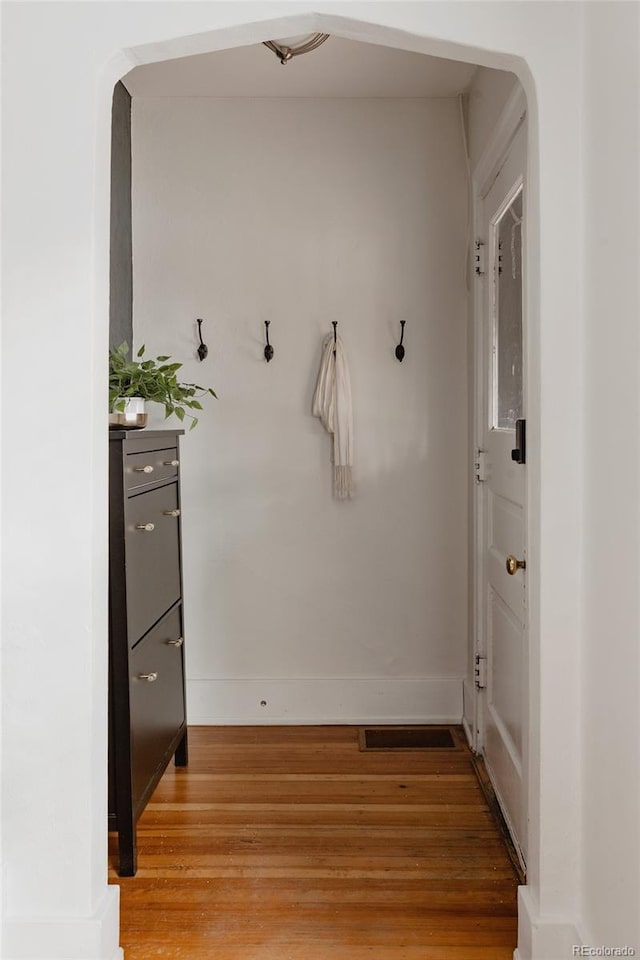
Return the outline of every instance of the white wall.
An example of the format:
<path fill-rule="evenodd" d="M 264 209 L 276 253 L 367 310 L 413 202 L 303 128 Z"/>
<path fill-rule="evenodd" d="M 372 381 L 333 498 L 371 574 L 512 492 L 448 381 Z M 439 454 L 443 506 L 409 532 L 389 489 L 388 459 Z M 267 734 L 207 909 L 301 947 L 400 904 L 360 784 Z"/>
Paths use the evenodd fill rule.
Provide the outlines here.
<path fill-rule="evenodd" d="M 636 4 L 588 4 L 584 31 L 587 39 L 584 102 L 586 137 L 584 169 L 584 218 L 577 234 L 584 237 L 586 389 L 585 393 L 586 481 L 584 558 L 585 594 L 584 638 L 582 819 L 583 937 L 586 943 L 633 946 L 640 955 L 640 589 L 640 453 L 639 449 L 640 395 L 640 185 L 638 180 L 640 133 L 640 74 L 639 65 L 640 7 Z"/>
<path fill-rule="evenodd" d="M 111 96 L 115 82 L 137 63 L 317 29 L 517 71 L 529 98 L 531 144 L 529 243 L 532 283 L 527 293 L 534 338 L 531 440 L 541 453 L 532 465 L 531 622 L 533 722 L 531 744 L 532 780 L 538 793 L 531 807 L 531 844 L 528 883 L 520 905 L 519 955 L 526 960 L 559 960 L 579 920 L 597 942 L 610 932 L 595 899 L 608 852 L 582 829 L 583 788 L 596 780 L 594 769 L 583 784 L 580 766 L 588 719 L 604 716 L 587 696 L 579 700 L 584 678 L 597 676 L 593 632 L 585 648 L 586 619 L 605 610 L 605 597 L 590 572 L 588 606 L 579 559 L 589 547 L 603 550 L 613 499 L 592 485 L 584 509 L 585 477 L 602 454 L 598 485 L 609 495 L 622 454 L 605 444 L 602 422 L 585 417 L 583 398 L 592 391 L 591 409 L 604 403 L 621 370 L 636 400 L 639 355 L 628 347 L 637 302 L 629 285 L 638 260 L 629 246 L 622 248 L 629 271 L 614 310 L 607 310 L 607 365 L 599 364 L 592 350 L 588 380 L 583 382 L 585 355 L 575 347 L 591 332 L 604 336 L 603 319 L 591 305 L 587 327 L 583 302 L 610 304 L 611 272 L 595 268 L 601 235 L 579 232 L 593 259 L 584 264 L 580 245 L 566 240 L 586 215 L 582 161 L 616 176 L 617 153 L 597 130 L 610 123 L 620 132 L 636 113 L 626 76 L 623 96 L 599 100 L 585 131 L 576 104 L 587 107 L 586 79 L 602 54 L 614 63 L 616 44 L 630 44 L 629 59 L 638 58 L 637 34 L 618 6 L 607 37 L 592 20 L 587 48 L 582 33 L 584 13 L 607 20 L 612 4 L 356 3 L 299 3 L 288 23 L 258 23 L 292 15 L 291 4 L 151 3 L 16 3 L 3 6 L 3 410 L 2 727 L 3 951 L 7 960 L 114 960 L 118 925 L 105 880 L 106 787 L 106 432 L 103 427 L 107 348 L 109 133 Z M 621 813 L 619 794 L 639 767 L 637 748 L 612 755 L 612 792 L 599 791 L 584 818 L 592 833 Z M 637 663 L 625 662 L 638 627 L 637 592 L 616 594 L 616 632 L 628 637 L 616 652 L 637 678 Z M 640 491 L 625 470 L 616 488 L 613 552 L 620 534 L 619 514 L 634 518 Z M 602 202 L 617 231 L 633 222 L 627 204 L 609 207 L 602 179 L 593 176 L 589 203 Z M 59 425 L 60 374 L 71 362 L 75 420 L 72 426 Z M 625 686 L 606 697 L 629 727 L 637 731 L 637 711 Z M 629 876 L 639 858 L 631 842 L 619 856 L 623 809 L 611 857 Z M 625 156 L 629 190 L 638 190 L 638 141 L 630 139 Z M 640 437 L 631 420 L 623 439 L 627 464 L 639 462 Z M 623 532 L 632 557 L 640 535 L 630 521 Z M 587 881 L 580 853 L 587 842 L 595 876 Z M 626 930 L 635 881 L 622 902 Z M 35 448 L 41 470 L 31 474 Z"/>
<path fill-rule="evenodd" d="M 471 168 L 475 168 L 483 153 L 495 128 L 499 118 L 518 82 L 517 77 L 511 72 L 478 67 L 474 75 L 466 97 L 468 141 L 468 146 Z"/>
<path fill-rule="evenodd" d="M 190 722 L 402 721 L 459 720 L 466 647 L 467 537 L 467 425 L 464 159 L 456 100 L 278 99 L 135 99 L 133 100 L 134 338 L 150 350 L 186 360 L 184 378 L 213 384 L 221 399 L 208 404 L 196 431 L 183 440 L 185 588 Z M 356 496 L 350 503 L 331 499 L 330 440 L 310 409 L 323 340 L 336 319 L 348 353 L 354 402 Z M 195 358 L 195 317 L 202 317 L 211 357 L 202 365 Z M 264 319 L 270 319 L 275 358 L 268 366 L 263 358 Z M 401 365 L 393 354 L 404 318 L 407 355 Z"/>

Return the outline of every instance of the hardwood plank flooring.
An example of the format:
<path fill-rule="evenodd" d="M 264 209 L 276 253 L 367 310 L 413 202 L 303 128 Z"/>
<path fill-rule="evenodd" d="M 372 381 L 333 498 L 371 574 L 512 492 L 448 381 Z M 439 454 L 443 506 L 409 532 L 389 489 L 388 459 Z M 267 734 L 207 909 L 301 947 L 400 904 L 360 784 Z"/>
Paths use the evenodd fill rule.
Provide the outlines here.
<path fill-rule="evenodd" d="M 122 945 L 129 960 L 511 960 L 516 943 L 517 915 L 516 900 L 517 880 L 499 831 L 481 791 L 468 750 L 359 752 L 357 727 L 194 727 L 190 729 L 190 767 L 168 769 L 138 824 L 139 868 L 135 878 L 116 877 L 116 840 L 110 837 L 110 880 L 121 885 Z"/>

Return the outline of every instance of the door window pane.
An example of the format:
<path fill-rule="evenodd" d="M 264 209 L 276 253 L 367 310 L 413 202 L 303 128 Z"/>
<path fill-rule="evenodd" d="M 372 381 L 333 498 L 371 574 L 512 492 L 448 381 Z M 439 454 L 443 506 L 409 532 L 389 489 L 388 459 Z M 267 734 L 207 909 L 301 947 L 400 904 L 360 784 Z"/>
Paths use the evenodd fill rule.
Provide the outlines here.
<path fill-rule="evenodd" d="M 494 361 L 493 365 L 494 393 L 494 407 L 493 427 L 513 429 L 517 419 L 522 417 L 522 377 L 523 355 L 522 332 L 522 230 L 523 196 L 522 188 L 496 223 L 494 237 Z"/>

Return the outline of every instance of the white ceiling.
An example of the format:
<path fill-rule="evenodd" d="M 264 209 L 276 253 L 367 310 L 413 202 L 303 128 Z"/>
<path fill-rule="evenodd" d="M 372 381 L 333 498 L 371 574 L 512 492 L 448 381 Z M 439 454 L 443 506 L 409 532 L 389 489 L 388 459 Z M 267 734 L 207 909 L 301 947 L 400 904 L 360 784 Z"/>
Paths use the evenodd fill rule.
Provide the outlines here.
<path fill-rule="evenodd" d="M 285 65 L 281 64 L 274 53 L 262 44 L 242 47 L 136 67 L 122 80 L 133 97 L 346 97 L 352 98 L 401 97 L 452 97 L 466 89 L 476 68 L 474 64 L 462 63 L 331 36 L 318 50 L 297 57 Z"/>

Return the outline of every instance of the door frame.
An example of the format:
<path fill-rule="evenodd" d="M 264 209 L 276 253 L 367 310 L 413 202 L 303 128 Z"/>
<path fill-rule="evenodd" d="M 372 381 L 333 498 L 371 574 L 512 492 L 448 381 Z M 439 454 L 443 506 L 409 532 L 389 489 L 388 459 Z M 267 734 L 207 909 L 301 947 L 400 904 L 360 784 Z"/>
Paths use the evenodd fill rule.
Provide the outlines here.
<path fill-rule="evenodd" d="M 476 476 L 476 461 L 484 431 L 484 418 L 488 402 L 488 381 L 486 366 L 487 324 L 485 286 L 488 276 L 476 276 L 476 239 L 484 242 L 484 263 L 488 264 L 488 237 L 482 237 L 483 200 L 497 176 L 512 142 L 526 118 L 527 106 L 525 91 L 517 83 L 504 108 L 482 155 L 471 174 L 472 231 L 473 243 L 471 251 L 471 312 L 473 361 L 472 416 L 471 524 L 472 528 L 472 555 L 470 584 L 471 634 L 469 671 L 465 700 L 471 707 L 465 711 L 464 724 L 471 747 L 477 753 L 482 753 L 484 736 L 480 707 L 482 694 L 475 685 L 476 656 L 483 656 L 486 651 L 486 626 L 484 614 L 483 531 L 485 520 L 485 509 Z M 527 327 L 524 329 L 523 397 L 525 410 L 531 410 L 528 388 L 531 382 L 529 366 L 530 354 L 527 348 Z M 525 530 L 528 530 L 530 514 L 530 489 L 527 483 L 524 509 Z M 530 250 L 525 244 L 524 251 L 525 264 Z M 528 663 L 528 674 L 532 668 Z M 525 755 L 530 756 L 528 748 Z"/>

